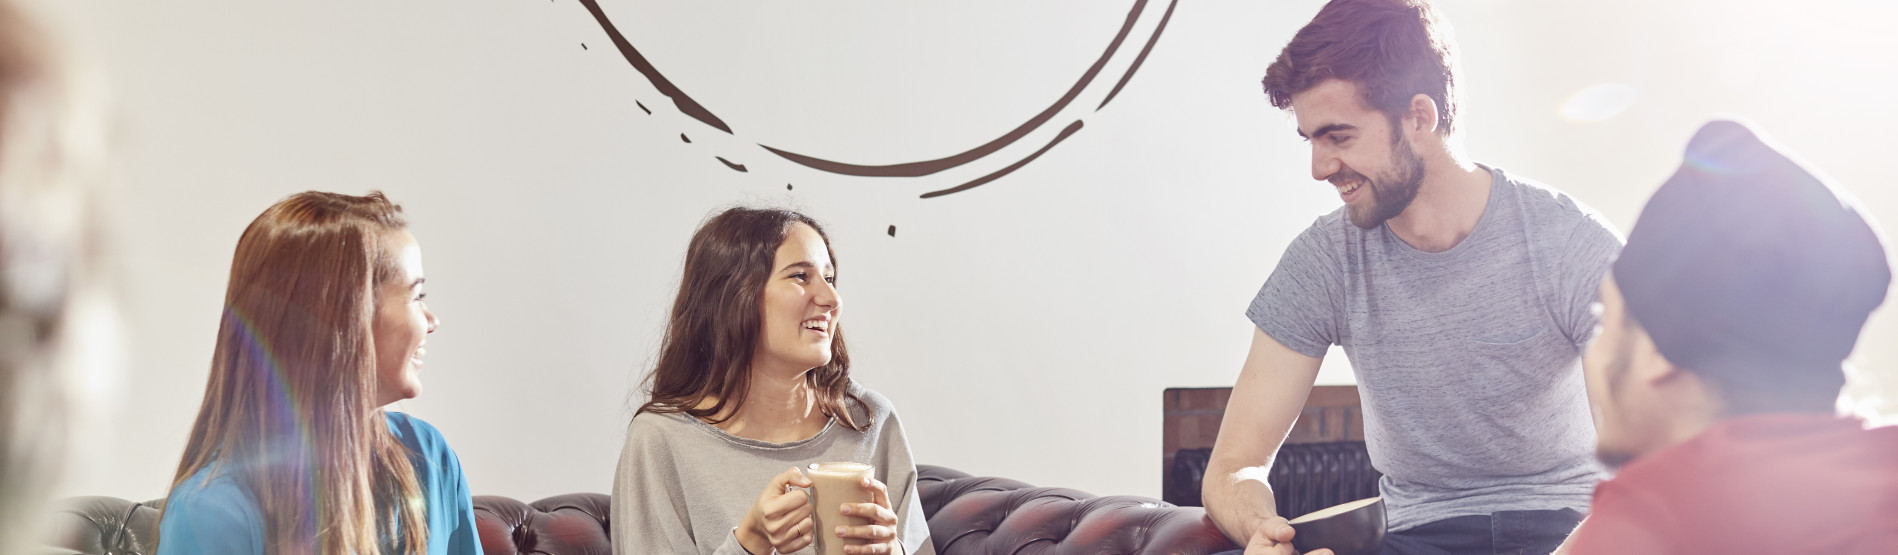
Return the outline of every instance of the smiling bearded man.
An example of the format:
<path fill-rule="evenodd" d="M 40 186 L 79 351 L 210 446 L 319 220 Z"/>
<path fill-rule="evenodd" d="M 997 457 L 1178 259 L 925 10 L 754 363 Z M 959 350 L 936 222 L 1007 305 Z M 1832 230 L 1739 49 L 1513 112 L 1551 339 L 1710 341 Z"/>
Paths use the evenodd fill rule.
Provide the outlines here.
<path fill-rule="evenodd" d="M 1233 389 L 1203 486 L 1203 499 L 1216 524 L 1250 553 L 1292 553 L 1290 529 L 1264 477 L 1305 402 L 1328 347 L 1338 344 L 1349 357 L 1363 398 L 1366 443 L 1390 517 L 1385 554 L 1549 553 L 1567 536 L 1588 506 L 1590 491 L 1603 474 L 1593 455 L 1594 438 L 1579 360 L 1597 320 L 1590 310 L 1600 279 L 1622 241 L 1597 214 L 1562 193 L 1464 158 L 1459 151 L 1455 47 L 1446 21 L 1421 0 L 1334 0 L 1321 9 L 1267 70 L 1263 87 L 1274 106 L 1292 111 L 1300 135 L 1311 143 L 1311 178 L 1334 185 L 1344 203 L 1294 239 L 1246 312 L 1255 328 L 1251 350 Z"/>

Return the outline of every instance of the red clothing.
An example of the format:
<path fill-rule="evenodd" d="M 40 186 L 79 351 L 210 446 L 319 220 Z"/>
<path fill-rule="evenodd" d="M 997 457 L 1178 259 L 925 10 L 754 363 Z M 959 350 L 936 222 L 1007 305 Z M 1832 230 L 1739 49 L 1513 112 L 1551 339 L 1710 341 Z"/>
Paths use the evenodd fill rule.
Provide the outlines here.
<path fill-rule="evenodd" d="M 1591 514 L 1570 540 L 1572 554 L 1708 553 L 1827 554 L 1898 554 L 1898 427 L 1864 429 L 1860 420 L 1805 414 L 1768 414 L 1730 418 L 1685 442 L 1635 460 L 1596 488 Z"/>

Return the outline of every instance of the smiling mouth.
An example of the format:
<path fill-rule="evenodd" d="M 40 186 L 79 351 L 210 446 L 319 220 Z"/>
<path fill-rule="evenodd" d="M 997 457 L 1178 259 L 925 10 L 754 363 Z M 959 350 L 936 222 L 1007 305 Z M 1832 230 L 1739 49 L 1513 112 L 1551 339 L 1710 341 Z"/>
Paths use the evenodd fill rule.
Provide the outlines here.
<path fill-rule="evenodd" d="M 830 333 L 830 323 L 828 319 L 813 319 L 802 322 L 803 329 L 815 331 L 820 334 L 827 335 Z"/>
<path fill-rule="evenodd" d="M 1348 196 L 1356 192 L 1362 187 L 1363 183 L 1362 181 L 1354 181 L 1346 185 L 1337 186 L 1337 190 L 1341 196 Z"/>

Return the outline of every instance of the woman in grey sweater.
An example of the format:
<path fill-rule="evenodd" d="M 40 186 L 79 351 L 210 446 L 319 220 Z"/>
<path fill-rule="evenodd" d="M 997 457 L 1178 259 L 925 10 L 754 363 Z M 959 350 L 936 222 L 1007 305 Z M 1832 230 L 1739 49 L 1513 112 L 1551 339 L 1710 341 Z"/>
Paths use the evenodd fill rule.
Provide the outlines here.
<path fill-rule="evenodd" d="M 811 218 L 792 211 L 731 208 L 707 220 L 690 241 L 683 277 L 657 363 L 645 382 L 651 399 L 639 408 L 629 426 L 615 479 L 611 529 L 615 553 L 754 555 L 809 553 L 815 536 L 812 507 L 804 489 L 812 484 L 799 469 L 811 463 L 847 461 L 874 465 L 874 478 L 863 481 L 874 502 L 843 505 L 842 510 L 872 524 L 842 527 L 841 537 L 870 540 L 870 544 L 845 548 L 852 554 L 933 554 L 916 489 L 916 473 L 903 430 L 888 399 L 855 383 L 848 375 L 849 362 L 839 323 L 841 297 L 835 287 L 835 260 L 821 227 Z"/>

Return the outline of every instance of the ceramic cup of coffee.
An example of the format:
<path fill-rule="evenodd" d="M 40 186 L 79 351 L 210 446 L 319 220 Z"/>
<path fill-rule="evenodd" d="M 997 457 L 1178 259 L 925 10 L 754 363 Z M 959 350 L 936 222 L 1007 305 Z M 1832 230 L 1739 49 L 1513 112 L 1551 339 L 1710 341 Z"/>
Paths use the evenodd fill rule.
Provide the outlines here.
<path fill-rule="evenodd" d="M 814 511 L 814 537 L 816 552 L 822 555 L 844 555 L 844 545 L 866 545 L 868 540 L 839 538 L 835 533 L 838 526 L 860 526 L 870 524 L 870 519 L 862 516 L 839 514 L 842 504 L 872 503 L 873 499 L 871 491 L 862 485 L 863 479 L 873 477 L 874 466 L 852 462 L 830 462 L 809 464 L 807 475 L 813 485 L 809 489 Z"/>
<path fill-rule="evenodd" d="M 1384 544 L 1387 528 L 1385 508 L 1380 496 L 1346 503 L 1312 512 L 1288 521 L 1294 530 L 1293 545 L 1301 553 L 1323 548 L 1331 549 L 1336 555 L 1376 555 Z"/>

